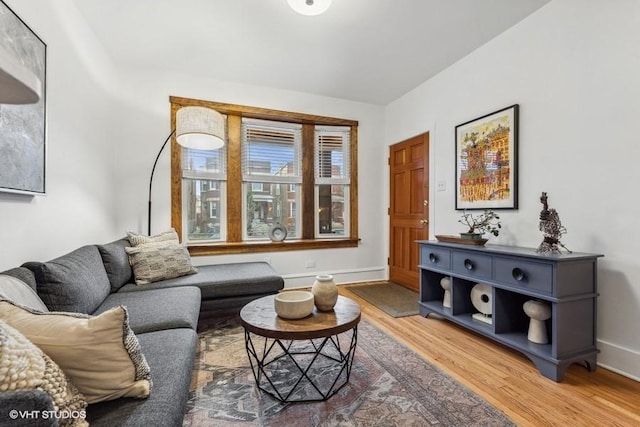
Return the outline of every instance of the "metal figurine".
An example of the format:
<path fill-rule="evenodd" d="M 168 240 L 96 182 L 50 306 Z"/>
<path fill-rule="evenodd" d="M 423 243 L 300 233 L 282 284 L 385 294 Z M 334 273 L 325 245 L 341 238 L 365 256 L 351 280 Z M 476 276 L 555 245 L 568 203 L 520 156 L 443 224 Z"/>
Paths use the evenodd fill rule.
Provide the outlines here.
<path fill-rule="evenodd" d="M 543 205 L 543 208 L 540 214 L 540 218 L 539 229 L 544 233 L 544 239 L 537 249 L 537 253 L 560 254 L 560 246 L 569 253 L 573 252 L 560 241 L 560 237 L 567 232 L 566 228 L 562 225 L 558 214 L 555 209 L 548 209 L 547 193 L 543 191 L 540 200 Z"/>

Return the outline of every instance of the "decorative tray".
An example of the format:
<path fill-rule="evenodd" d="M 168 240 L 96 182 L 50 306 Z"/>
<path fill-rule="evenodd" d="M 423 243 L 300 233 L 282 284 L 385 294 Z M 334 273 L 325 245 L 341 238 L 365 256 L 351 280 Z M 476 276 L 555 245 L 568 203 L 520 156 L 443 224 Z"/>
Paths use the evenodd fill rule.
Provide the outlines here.
<path fill-rule="evenodd" d="M 441 242 L 450 243 L 454 243 L 468 245 L 479 246 L 483 246 L 489 239 L 463 239 L 457 236 L 449 235 L 435 235 L 436 239 Z"/>

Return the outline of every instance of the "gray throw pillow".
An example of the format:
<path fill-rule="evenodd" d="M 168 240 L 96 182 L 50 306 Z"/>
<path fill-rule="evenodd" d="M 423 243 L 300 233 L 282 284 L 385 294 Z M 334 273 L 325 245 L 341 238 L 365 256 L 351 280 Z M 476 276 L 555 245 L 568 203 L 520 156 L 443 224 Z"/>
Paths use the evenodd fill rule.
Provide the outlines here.
<path fill-rule="evenodd" d="M 197 273 L 197 270 L 192 265 L 189 253 L 186 247 L 176 244 L 165 244 L 160 246 L 144 244 L 136 247 L 124 248 L 129 256 L 129 260 L 133 270 L 136 285 L 141 285 L 191 274 Z"/>

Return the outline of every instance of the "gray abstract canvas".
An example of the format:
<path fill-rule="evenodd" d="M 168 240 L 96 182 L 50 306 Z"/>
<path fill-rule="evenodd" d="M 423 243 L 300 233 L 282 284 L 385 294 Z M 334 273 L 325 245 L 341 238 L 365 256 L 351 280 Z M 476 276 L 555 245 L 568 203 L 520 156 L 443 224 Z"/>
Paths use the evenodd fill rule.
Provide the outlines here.
<path fill-rule="evenodd" d="M 15 61 L 28 69 L 39 78 L 42 86 L 42 96 L 37 103 L 24 105 L 4 104 L 0 103 L 0 191 L 45 194 L 46 118 L 46 96 L 46 45 L 4 2 L 0 1 L 0 47 L 14 57 Z"/>

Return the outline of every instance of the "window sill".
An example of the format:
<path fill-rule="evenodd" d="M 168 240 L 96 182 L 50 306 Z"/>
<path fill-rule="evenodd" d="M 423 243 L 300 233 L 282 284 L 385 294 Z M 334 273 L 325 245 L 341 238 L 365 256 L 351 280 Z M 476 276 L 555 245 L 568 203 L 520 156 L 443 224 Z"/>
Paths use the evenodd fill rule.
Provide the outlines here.
<path fill-rule="evenodd" d="M 360 239 L 346 238 L 348 239 L 300 240 L 295 240 L 279 242 L 267 242 L 263 241 L 257 242 L 239 242 L 235 243 L 227 242 L 222 243 L 192 244 L 187 246 L 191 256 L 200 256 L 230 254 L 252 253 L 257 252 L 275 252 L 300 250 L 323 249 L 338 248 L 357 247 Z"/>

